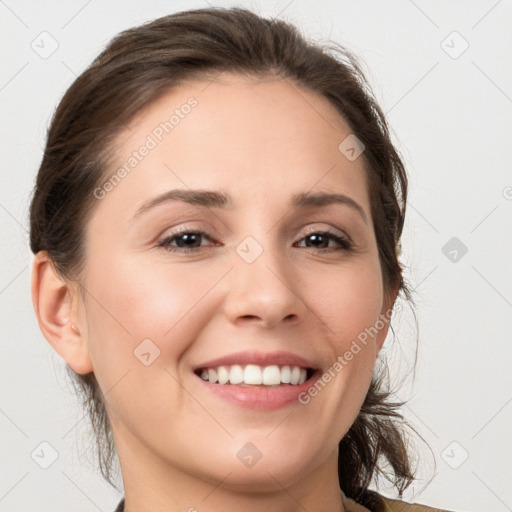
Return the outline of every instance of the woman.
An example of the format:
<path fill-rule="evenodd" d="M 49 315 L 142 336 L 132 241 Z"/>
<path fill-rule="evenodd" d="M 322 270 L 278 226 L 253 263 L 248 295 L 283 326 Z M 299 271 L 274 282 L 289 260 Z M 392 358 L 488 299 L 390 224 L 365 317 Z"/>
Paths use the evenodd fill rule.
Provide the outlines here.
<path fill-rule="evenodd" d="M 113 455 L 118 454 L 125 493 L 117 511 L 270 510 L 403 511 L 435 509 L 388 499 L 368 488 L 373 478 L 386 474 L 401 494 L 414 478 L 400 414 L 387 399 L 383 369 L 375 368 L 398 293 L 410 298 L 398 257 L 407 193 L 407 179 L 402 160 L 390 141 L 387 124 L 354 57 L 342 48 L 322 49 L 307 42 L 294 27 L 282 21 L 264 19 L 247 10 L 210 8 L 176 13 L 119 34 L 68 90 L 54 114 L 31 205 L 31 247 L 34 254 L 32 295 L 41 331 L 63 359 L 84 398 L 98 442 L 101 472 L 110 483 Z"/>

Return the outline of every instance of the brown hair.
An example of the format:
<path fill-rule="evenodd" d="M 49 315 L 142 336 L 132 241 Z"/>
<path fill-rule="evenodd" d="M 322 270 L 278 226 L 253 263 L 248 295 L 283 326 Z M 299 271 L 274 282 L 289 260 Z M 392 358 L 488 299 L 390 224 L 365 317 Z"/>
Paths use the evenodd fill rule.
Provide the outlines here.
<path fill-rule="evenodd" d="M 105 178 L 111 145 L 117 135 L 133 116 L 183 80 L 210 76 L 223 71 L 235 72 L 257 77 L 278 76 L 326 97 L 348 123 L 353 132 L 366 148 L 362 156 L 367 172 L 371 209 L 385 289 L 397 289 L 411 302 L 410 293 L 402 276 L 402 267 L 398 260 L 398 248 L 404 222 L 407 194 L 407 178 L 403 162 L 391 141 L 386 120 L 372 93 L 357 59 L 345 47 L 333 42 L 320 45 L 307 41 L 293 25 L 281 20 L 263 18 L 248 10 L 237 8 L 207 8 L 179 12 L 119 33 L 68 89 L 54 113 L 48 133 L 46 150 L 38 173 L 30 208 L 30 240 L 32 252 L 47 251 L 58 272 L 67 279 L 78 280 L 85 263 L 84 227 L 96 201 L 93 191 Z M 370 504 L 372 494 L 367 490 L 373 478 L 382 473 L 392 481 L 401 495 L 414 478 L 404 431 L 406 424 L 397 409 L 402 403 L 390 403 L 386 382 L 388 369 L 385 364 L 373 379 L 357 419 L 339 444 L 339 483 L 345 494 L 364 504 Z M 77 374 L 68 367 L 69 375 L 83 396 L 96 439 L 100 469 L 105 479 L 115 487 L 111 479 L 112 463 L 116 450 L 102 395 L 93 372 L 85 375 Z M 383 457 L 393 471 L 384 472 L 378 463 Z"/>

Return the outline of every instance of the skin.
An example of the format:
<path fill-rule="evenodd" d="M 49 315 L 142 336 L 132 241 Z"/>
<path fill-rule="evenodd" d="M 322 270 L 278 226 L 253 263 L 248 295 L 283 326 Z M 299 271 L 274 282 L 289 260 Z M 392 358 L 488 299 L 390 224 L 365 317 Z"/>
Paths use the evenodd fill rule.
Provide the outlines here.
<path fill-rule="evenodd" d="M 352 130 L 325 98 L 277 77 L 255 79 L 225 73 L 212 82 L 195 81 L 182 84 L 140 113 L 118 137 L 114 164 L 108 178 L 173 110 L 194 96 L 199 104 L 110 192 L 97 203 L 86 226 L 86 267 L 81 279 L 82 295 L 74 283 L 59 278 L 45 253 L 39 253 L 34 260 L 32 289 L 34 305 L 42 333 L 72 369 L 79 373 L 94 372 L 104 394 L 121 463 L 126 499 L 125 511 L 241 510 L 251 511 L 344 510 L 337 479 L 337 446 L 358 414 L 369 386 L 376 359 L 387 333 L 387 323 L 308 405 L 295 403 L 276 410 L 249 410 L 225 402 L 207 391 L 191 370 L 198 363 L 246 349 L 264 352 L 286 350 L 310 359 L 325 371 L 365 329 L 391 308 L 397 293 L 385 293 L 372 222 L 363 157 L 350 162 L 337 148 Z M 170 189 L 202 189 L 222 191 L 233 197 L 229 208 L 208 208 L 175 201 L 162 204 L 131 220 L 141 204 Z M 290 209 L 290 196 L 302 192 L 344 193 L 358 203 L 366 214 L 367 223 L 354 208 L 342 204 Z M 209 237 L 199 238 L 200 251 L 187 255 L 157 245 L 179 228 L 205 231 Z M 320 252 L 307 235 L 327 230 L 352 239 L 354 251 L 343 250 L 332 238 L 324 244 L 331 252 Z M 135 348 L 147 337 L 159 348 L 161 355 L 146 367 L 134 355 Z M 255 239 L 264 252 L 250 265 L 235 250 L 248 235 Z M 249 441 L 263 454 L 258 463 L 248 469 L 237 457 L 238 451 Z"/>

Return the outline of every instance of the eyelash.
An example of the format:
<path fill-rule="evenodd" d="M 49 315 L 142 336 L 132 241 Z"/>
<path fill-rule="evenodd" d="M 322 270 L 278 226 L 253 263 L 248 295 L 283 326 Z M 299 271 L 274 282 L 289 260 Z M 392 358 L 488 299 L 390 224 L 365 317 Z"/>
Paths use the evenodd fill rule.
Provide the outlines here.
<path fill-rule="evenodd" d="M 195 253 L 204 248 L 203 246 L 191 248 L 176 247 L 171 245 L 171 242 L 180 237 L 187 234 L 201 235 L 205 237 L 209 240 L 211 240 L 207 233 L 199 230 L 186 230 L 170 235 L 159 242 L 159 247 L 163 247 L 166 251 L 176 253 L 182 252 L 186 254 Z M 342 250 L 349 252 L 354 250 L 352 242 L 347 238 L 338 235 L 328 230 L 326 231 L 314 231 L 305 235 L 300 241 L 305 239 L 314 235 L 320 235 L 324 237 L 328 237 L 338 243 L 340 247 L 334 248 L 333 247 L 327 248 L 323 248 L 317 249 L 317 252 L 323 253 Z M 312 249 L 316 249 L 313 246 Z"/>

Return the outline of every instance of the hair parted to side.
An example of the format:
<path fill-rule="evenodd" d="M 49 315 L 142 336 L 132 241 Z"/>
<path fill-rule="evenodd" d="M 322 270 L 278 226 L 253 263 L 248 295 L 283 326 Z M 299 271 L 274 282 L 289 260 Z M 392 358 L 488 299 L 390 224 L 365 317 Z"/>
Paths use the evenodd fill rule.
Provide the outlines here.
<path fill-rule="evenodd" d="M 404 222 L 408 184 L 404 165 L 390 138 L 387 122 L 373 95 L 357 59 L 341 45 L 332 42 L 320 45 L 307 41 L 293 25 L 279 19 L 265 19 L 248 10 L 240 8 L 207 8 L 178 12 L 119 33 L 68 89 L 55 111 L 48 132 L 45 152 L 37 177 L 30 208 L 30 240 L 32 252 L 47 251 L 58 272 L 68 280 L 80 283 L 80 275 L 85 266 L 84 228 L 97 201 L 92 192 L 106 179 L 112 141 L 134 115 L 185 80 L 210 76 L 225 71 L 261 78 L 276 76 L 324 96 L 338 111 L 365 146 L 362 156 L 367 172 L 371 210 L 385 290 L 395 289 L 412 302 L 398 259 L 398 250 Z M 389 403 L 388 370 L 385 364 L 373 379 L 358 417 L 339 445 L 339 481 L 344 494 L 364 504 L 369 504 L 370 495 L 367 491 L 372 480 L 381 473 L 395 485 L 400 496 L 414 478 L 404 427 L 408 427 L 398 409 L 403 403 Z M 81 375 L 66 367 L 77 389 L 82 394 L 95 436 L 100 469 L 105 479 L 112 485 L 112 463 L 116 455 L 110 424 L 99 387 L 93 372 Z M 383 472 L 378 462 L 385 459 L 392 472 Z"/>

